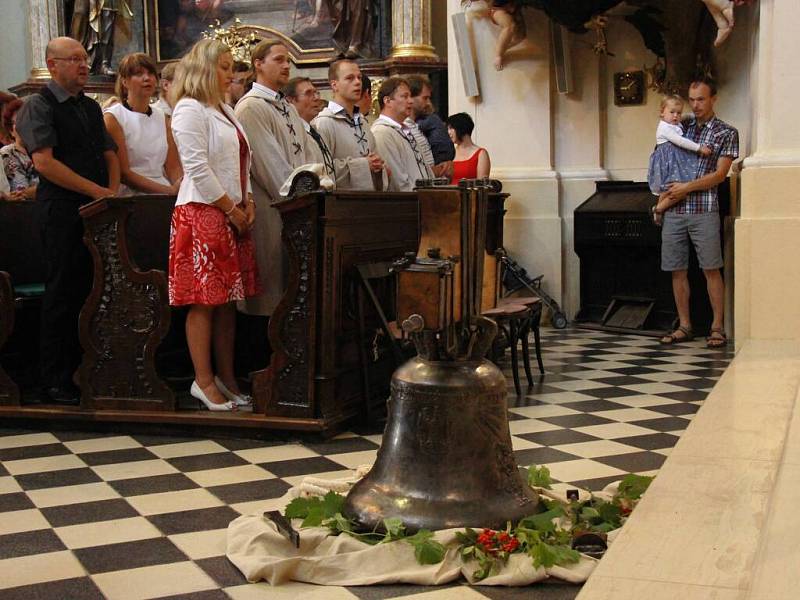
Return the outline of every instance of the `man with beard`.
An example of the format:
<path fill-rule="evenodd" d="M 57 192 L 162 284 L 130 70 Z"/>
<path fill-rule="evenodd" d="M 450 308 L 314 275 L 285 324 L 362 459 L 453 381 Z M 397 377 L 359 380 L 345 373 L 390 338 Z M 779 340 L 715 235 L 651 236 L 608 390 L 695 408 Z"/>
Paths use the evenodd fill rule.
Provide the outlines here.
<path fill-rule="evenodd" d="M 264 294 L 242 301 L 242 309 L 249 314 L 270 316 L 284 293 L 287 271 L 281 236 L 282 224 L 280 213 L 269 205 L 280 199 L 279 190 L 294 169 L 302 165 L 314 162 L 312 147 L 313 142 L 305 132 L 303 122 L 296 110 L 279 91 L 289 81 L 290 65 L 288 50 L 281 42 L 270 40 L 259 43 L 252 51 L 252 65 L 256 79 L 250 91 L 236 104 L 235 113 L 245 130 L 251 145 L 252 155 L 251 178 L 256 206 L 256 217 L 253 232 L 258 267 Z"/>
<path fill-rule="evenodd" d="M 431 152 L 430 165 L 435 177 L 450 177 L 452 173 L 452 162 L 455 156 L 455 148 L 449 137 L 446 126 L 440 117 L 435 113 L 432 101 L 432 87 L 430 81 L 423 75 L 411 75 L 406 77 L 411 91 L 412 101 L 412 112 L 410 120 L 414 122 L 427 141 Z"/>

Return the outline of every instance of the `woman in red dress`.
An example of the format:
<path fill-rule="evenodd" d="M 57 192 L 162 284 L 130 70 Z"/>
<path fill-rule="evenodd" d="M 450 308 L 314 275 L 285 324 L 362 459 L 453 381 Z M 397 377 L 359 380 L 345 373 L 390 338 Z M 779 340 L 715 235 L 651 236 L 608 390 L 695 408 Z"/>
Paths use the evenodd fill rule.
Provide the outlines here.
<path fill-rule="evenodd" d="M 186 336 L 196 376 L 189 392 L 211 410 L 231 410 L 250 404 L 250 398 L 240 392 L 234 374 L 235 301 L 260 293 L 252 239 L 250 233 L 254 218 L 254 203 L 249 181 L 250 149 L 244 131 L 224 99 L 233 77 L 233 60 L 229 48 L 219 41 L 207 39 L 197 43 L 181 61 L 170 92 L 175 100 L 171 126 L 184 173 L 172 218 L 169 261 L 169 297 L 171 305 L 190 305 L 186 323 Z M 215 377 L 211 359 L 212 345 L 217 372 Z"/>
<path fill-rule="evenodd" d="M 456 186 L 461 179 L 472 179 L 489 177 L 491 166 L 490 158 L 486 149 L 479 147 L 473 143 L 471 136 L 474 129 L 474 123 L 471 117 L 465 113 L 457 113 L 449 117 L 446 121 L 449 135 L 456 147 L 455 158 L 453 162 L 453 172 L 450 183 Z"/>

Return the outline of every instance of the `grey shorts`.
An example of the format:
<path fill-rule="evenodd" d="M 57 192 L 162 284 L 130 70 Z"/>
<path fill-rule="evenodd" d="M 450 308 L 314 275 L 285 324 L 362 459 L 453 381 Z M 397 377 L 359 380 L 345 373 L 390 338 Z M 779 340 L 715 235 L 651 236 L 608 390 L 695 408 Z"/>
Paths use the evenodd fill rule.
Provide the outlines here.
<path fill-rule="evenodd" d="M 718 211 L 698 214 L 678 214 L 671 212 L 665 213 L 662 224 L 661 267 L 663 271 L 674 271 L 687 270 L 689 262 L 689 241 L 694 245 L 700 267 L 705 270 L 718 269 L 723 266 L 720 238 L 720 220 Z"/>

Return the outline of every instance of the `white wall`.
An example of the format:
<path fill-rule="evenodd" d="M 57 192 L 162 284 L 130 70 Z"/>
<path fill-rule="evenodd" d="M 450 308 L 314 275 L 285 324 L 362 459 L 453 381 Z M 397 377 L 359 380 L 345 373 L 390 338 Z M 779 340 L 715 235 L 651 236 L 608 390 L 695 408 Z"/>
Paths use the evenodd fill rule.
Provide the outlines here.
<path fill-rule="evenodd" d="M 0 37 L 0 85 L 0 89 L 5 90 L 14 85 L 21 83 L 27 79 L 31 68 L 31 60 L 30 39 L 28 17 L 28 0 L 0 0 L 0 17 L 2 21 L 2 33 Z"/>
<path fill-rule="evenodd" d="M 570 35 L 574 89 L 568 96 L 554 91 L 547 20 L 543 13 L 526 8 L 529 45 L 499 74 L 490 65 L 497 28 L 484 19 L 474 24 L 473 30 L 481 95 L 479 99 L 465 99 L 453 36 L 449 36 L 450 113 L 462 110 L 471 114 L 476 122 L 476 142 L 489 148 L 493 161 L 493 176 L 504 181 L 506 190 L 512 193 L 508 211 L 506 244 L 529 270 L 545 274 L 545 289 L 559 301 L 571 319 L 579 305 L 578 261 L 573 249 L 573 210 L 594 191 L 595 179 L 645 179 L 659 115 L 660 95 L 650 89 L 642 106 L 615 107 L 613 100 L 613 73 L 653 65 L 656 56 L 646 49 L 637 30 L 621 19 L 613 19 L 607 32 L 608 48 L 615 56 L 596 56 L 591 49 L 596 34 Z M 751 31 L 756 27 L 753 8 L 737 9 L 737 27 L 718 55 L 719 100 L 716 108 L 719 116 L 740 130 L 742 157 L 748 153 L 753 136 L 751 118 L 753 104 L 750 89 L 753 48 Z M 450 14 L 461 9 L 459 0 L 447 0 Z M 549 171 L 556 179 L 555 187 L 548 183 L 544 174 Z"/>

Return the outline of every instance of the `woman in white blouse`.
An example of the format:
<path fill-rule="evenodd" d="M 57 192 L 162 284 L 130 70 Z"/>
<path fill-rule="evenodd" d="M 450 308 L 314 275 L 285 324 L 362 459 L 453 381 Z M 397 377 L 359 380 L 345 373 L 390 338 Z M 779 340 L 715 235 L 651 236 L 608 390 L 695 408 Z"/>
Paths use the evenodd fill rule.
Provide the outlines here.
<path fill-rule="evenodd" d="M 235 301 L 260 293 L 252 239 L 250 233 L 255 213 L 249 179 L 250 151 L 245 133 L 231 109 L 224 104 L 225 94 L 233 78 L 233 59 L 228 47 L 216 40 L 207 39 L 198 42 L 180 62 L 171 90 L 175 102 L 171 126 L 184 174 L 172 218 L 169 261 L 169 296 L 171 305 L 191 305 L 186 322 L 187 340 L 195 371 L 191 394 L 212 410 L 235 410 L 237 406 L 250 405 L 250 398 L 239 391 L 234 372 Z M 217 370 L 215 377 L 211 359 L 212 346 Z"/>
<path fill-rule="evenodd" d="M 122 184 L 119 195 L 142 193 L 177 194 L 182 174 L 180 162 L 170 129 L 169 120 L 162 110 L 149 104 L 156 90 L 157 78 L 155 62 L 147 55 L 140 52 L 125 56 L 119 63 L 115 92 L 121 101 L 104 109 L 104 119 L 107 130 L 116 143 L 120 166 Z"/>

